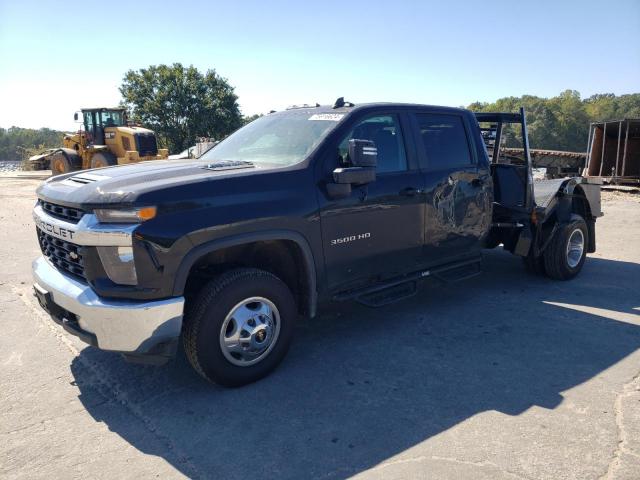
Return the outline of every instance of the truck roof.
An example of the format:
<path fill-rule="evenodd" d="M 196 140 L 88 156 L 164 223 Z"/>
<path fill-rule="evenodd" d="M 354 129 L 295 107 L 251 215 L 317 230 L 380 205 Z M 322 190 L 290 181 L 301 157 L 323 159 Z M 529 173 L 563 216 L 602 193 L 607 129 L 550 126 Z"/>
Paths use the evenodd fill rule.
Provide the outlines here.
<path fill-rule="evenodd" d="M 393 108 L 425 108 L 436 109 L 442 111 L 450 111 L 453 113 L 467 112 L 468 110 L 461 108 L 423 104 L 413 103 L 391 102 L 369 102 L 371 103 L 349 104 L 337 108 L 331 105 L 320 105 L 316 106 L 312 105 L 294 105 L 286 109 L 287 111 L 294 110 L 307 110 L 311 112 L 328 113 L 346 113 L 359 110 L 374 109 L 382 107 Z"/>

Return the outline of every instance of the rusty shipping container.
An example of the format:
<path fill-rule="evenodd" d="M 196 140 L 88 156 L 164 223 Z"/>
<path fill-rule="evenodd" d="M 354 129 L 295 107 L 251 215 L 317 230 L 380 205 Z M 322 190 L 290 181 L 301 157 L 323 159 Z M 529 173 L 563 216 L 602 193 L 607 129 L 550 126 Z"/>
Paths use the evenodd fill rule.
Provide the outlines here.
<path fill-rule="evenodd" d="M 585 174 L 589 177 L 599 177 L 607 183 L 626 184 L 640 184 L 640 119 L 626 119 L 615 121 L 597 122 L 590 124 Z"/>

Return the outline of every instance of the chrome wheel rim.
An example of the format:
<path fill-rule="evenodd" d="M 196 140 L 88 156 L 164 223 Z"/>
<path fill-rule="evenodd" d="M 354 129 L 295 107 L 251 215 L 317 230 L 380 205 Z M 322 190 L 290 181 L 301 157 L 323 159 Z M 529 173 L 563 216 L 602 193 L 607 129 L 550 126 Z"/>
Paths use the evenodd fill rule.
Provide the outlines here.
<path fill-rule="evenodd" d="M 250 297 L 236 304 L 227 315 L 221 327 L 219 341 L 222 352 L 227 360 L 231 363 L 238 366 L 248 366 L 253 365 L 261 361 L 269 355 L 278 340 L 281 324 L 279 312 L 274 303 L 264 297 Z"/>
<path fill-rule="evenodd" d="M 579 229 L 575 229 L 571 234 L 567 243 L 566 256 L 569 267 L 574 268 L 579 264 L 582 258 L 584 250 L 584 237 L 583 232 Z"/>

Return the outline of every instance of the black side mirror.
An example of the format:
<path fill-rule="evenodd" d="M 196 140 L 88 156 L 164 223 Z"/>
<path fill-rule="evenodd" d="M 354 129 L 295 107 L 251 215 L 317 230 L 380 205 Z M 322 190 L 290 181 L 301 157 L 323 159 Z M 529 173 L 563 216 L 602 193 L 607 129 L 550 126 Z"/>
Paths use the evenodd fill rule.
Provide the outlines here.
<path fill-rule="evenodd" d="M 74 115 L 74 121 L 78 121 L 78 112 L 75 112 Z"/>
<path fill-rule="evenodd" d="M 350 196 L 352 185 L 363 185 L 374 181 L 376 177 L 377 153 L 377 149 L 373 141 L 357 139 L 350 139 L 348 146 L 348 166 L 336 168 L 332 171 L 333 175 L 334 183 L 327 184 L 327 190 L 331 198 L 344 198 Z"/>
<path fill-rule="evenodd" d="M 351 139 L 348 143 L 348 153 L 350 165 L 356 167 L 376 167 L 377 163 L 377 149 L 375 143 L 369 140 L 355 139 Z"/>
<path fill-rule="evenodd" d="M 334 182 L 338 184 L 348 184 L 361 185 L 375 181 L 377 160 L 377 148 L 371 140 L 351 139 L 348 144 L 348 166 L 337 168 L 333 171 Z"/>
<path fill-rule="evenodd" d="M 334 182 L 338 184 L 347 184 L 360 185 L 369 183 L 375 180 L 376 176 L 374 167 L 347 167 L 345 168 L 336 168 L 333 173 Z"/>

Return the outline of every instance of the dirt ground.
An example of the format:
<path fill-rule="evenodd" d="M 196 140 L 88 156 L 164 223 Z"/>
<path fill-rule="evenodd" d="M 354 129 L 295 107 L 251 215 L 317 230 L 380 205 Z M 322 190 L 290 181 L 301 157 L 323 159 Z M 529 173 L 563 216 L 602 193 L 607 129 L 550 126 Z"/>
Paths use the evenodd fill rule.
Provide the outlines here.
<path fill-rule="evenodd" d="M 482 276 L 453 285 L 425 284 L 417 297 L 375 310 L 353 303 L 336 304 L 298 325 L 295 343 L 281 367 L 266 380 L 240 389 L 223 389 L 203 383 L 187 364 L 183 354 L 163 368 L 127 364 L 118 356 L 87 347 L 60 329 L 40 311 L 31 294 L 30 261 L 39 255 L 31 213 L 37 179 L 0 178 L 0 413 L 0 478 L 252 478 L 329 479 L 333 478 L 542 479 L 640 479 L 640 197 L 616 193 L 604 193 L 604 217 L 597 224 L 598 252 L 590 256 L 581 275 L 572 281 L 558 282 L 526 274 L 519 260 L 499 250 L 487 252 Z"/>

